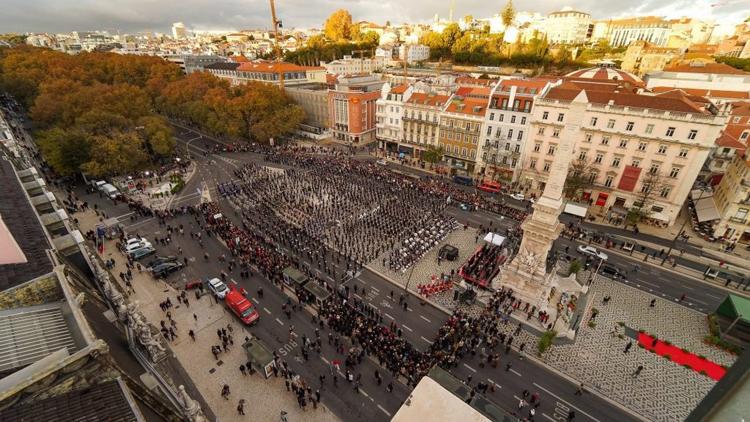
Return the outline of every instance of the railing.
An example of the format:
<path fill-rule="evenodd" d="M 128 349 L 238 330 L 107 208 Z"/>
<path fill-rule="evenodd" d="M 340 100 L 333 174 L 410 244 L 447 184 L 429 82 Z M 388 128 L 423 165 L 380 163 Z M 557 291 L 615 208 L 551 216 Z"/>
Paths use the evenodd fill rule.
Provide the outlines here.
<path fill-rule="evenodd" d="M 729 220 L 731 222 L 743 224 L 747 224 L 747 220 L 746 218 L 730 217 Z"/>

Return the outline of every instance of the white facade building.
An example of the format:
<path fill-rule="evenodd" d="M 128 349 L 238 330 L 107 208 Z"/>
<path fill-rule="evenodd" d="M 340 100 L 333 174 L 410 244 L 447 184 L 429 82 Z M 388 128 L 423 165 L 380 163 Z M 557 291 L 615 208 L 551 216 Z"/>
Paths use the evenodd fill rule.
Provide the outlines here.
<path fill-rule="evenodd" d="M 428 46 L 419 44 L 414 45 L 410 45 L 402 44 L 398 49 L 398 55 L 400 60 L 406 60 L 409 64 L 428 60 L 430 56 L 430 49 Z"/>
<path fill-rule="evenodd" d="M 683 64 L 666 68 L 662 71 L 647 74 L 644 79 L 648 88 L 663 87 L 690 89 L 719 90 L 742 92 L 750 92 L 750 73 L 732 67 L 721 63 L 707 63 L 696 61 L 687 64 Z"/>
<path fill-rule="evenodd" d="M 321 62 L 321 66 L 323 66 L 329 74 L 368 74 L 383 68 L 386 60 L 382 57 L 362 58 L 354 58 L 348 55 L 340 59 L 329 62 Z"/>
<path fill-rule="evenodd" d="M 404 112 L 404 104 L 412 94 L 413 87 L 405 85 L 400 85 L 392 87 L 390 83 L 386 82 L 383 86 L 381 92 L 381 96 L 376 102 L 376 138 L 379 140 L 381 148 L 386 143 L 399 143 L 404 139 L 403 132 L 404 124 L 403 120 Z"/>
<path fill-rule="evenodd" d="M 641 94 L 617 81 L 566 81 L 553 87 L 545 94 L 536 99 L 532 117 L 531 138 L 526 142 L 524 163 L 520 182 L 524 189 L 533 193 L 539 193 L 544 189 L 556 150 L 561 142 L 574 142 L 574 159 L 582 160 L 595 169 L 589 184 L 581 193 L 581 200 L 589 204 L 589 213 L 607 219 L 623 221 L 629 209 L 639 209 L 648 216 L 647 222 L 662 225 L 673 224 L 693 185 L 727 118 L 724 109 L 720 110 L 703 98 L 676 93 L 653 94 Z M 581 125 L 570 140 L 560 137 L 572 105 L 585 103 L 585 112 Z"/>
<path fill-rule="evenodd" d="M 182 22 L 177 22 L 172 25 L 172 33 L 173 37 L 175 40 L 179 40 L 187 38 L 187 32 L 185 26 Z"/>
<path fill-rule="evenodd" d="M 553 44 L 577 44 L 586 42 L 590 35 L 591 15 L 587 13 L 573 10 L 566 8 L 561 11 L 550 13 L 545 20 L 545 27 L 548 41 Z"/>

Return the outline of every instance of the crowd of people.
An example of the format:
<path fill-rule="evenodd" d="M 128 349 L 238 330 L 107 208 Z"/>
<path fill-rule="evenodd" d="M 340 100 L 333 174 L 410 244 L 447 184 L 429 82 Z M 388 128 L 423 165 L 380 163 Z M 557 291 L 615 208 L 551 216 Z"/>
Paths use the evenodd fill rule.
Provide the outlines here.
<path fill-rule="evenodd" d="M 503 253 L 503 249 L 500 246 L 488 243 L 486 243 L 478 249 L 460 269 L 459 274 L 468 281 L 484 286 L 488 285 L 494 277 L 498 274 L 500 267 L 505 261 L 506 257 Z"/>
<path fill-rule="evenodd" d="M 383 266 L 395 272 L 404 272 L 412 265 L 420 259 L 459 225 L 455 218 L 443 216 L 436 216 L 427 224 L 425 228 L 421 228 L 402 241 L 400 246 L 392 250 L 387 257 L 383 257 Z"/>

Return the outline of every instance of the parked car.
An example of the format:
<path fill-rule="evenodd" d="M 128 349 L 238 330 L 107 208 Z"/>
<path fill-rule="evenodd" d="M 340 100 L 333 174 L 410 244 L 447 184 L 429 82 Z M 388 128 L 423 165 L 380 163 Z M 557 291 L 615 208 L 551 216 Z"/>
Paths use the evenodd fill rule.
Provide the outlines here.
<path fill-rule="evenodd" d="M 128 253 L 133 259 L 138 260 L 139 260 L 156 252 L 156 250 L 149 244 L 148 246 L 144 246 L 133 250 L 132 251 L 128 251 Z"/>
<path fill-rule="evenodd" d="M 460 209 L 466 211 L 473 211 L 475 210 L 475 206 L 473 204 L 469 203 L 460 203 L 459 206 Z"/>
<path fill-rule="evenodd" d="M 168 262 L 174 262 L 179 260 L 177 257 L 173 256 L 157 256 L 157 257 L 148 263 L 147 267 L 149 268 L 153 268 L 161 264 Z"/>
<path fill-rule="evenodd" d="M 217 278 L 213 278 L 208 281 L 208 286 L 209 290 L 215 294 L 219 299 L 224 299 L 229 292 L 228 288 L 224 282 Z"/>
<path fill-rule="evenodd" d="M 607 261 L 608 257 L 608 256 L 600 251 L 594 247 L 590 246 L 584 246 L 582 245 L 578 247 L 578 252 L 583 253 L 581 254 L 587 255 Z"/>
<path fill-rule="evenodd" d="M 376 164 L 383 166 L 387 166 L 388 164 L 388 162 L 384 159 L 380 159 L 376 161 Z"/>
<path fill-rule="evenodd" d="M 614 279 L 623 278 L 625 277 L 625 273 L 623 272 L 617 267 L 611 264 L 604 264 L 599 271 L 603 274 L 609 276 Z"/>
<path fill-rule="evenodd" d="M 473 186 L 474 182 L 472 178 L 468 176 L 456 175 L 453 176 L 453 181 L 458 184 L 469 186 Z"/>
<path fill-rule="evenodd" d="M 111 199 L 115 199 L 119 197 L 121 195 L 118 189 L 112 185 L 110 184 L 105 184 L 101 186 L 101 191 Z"/>
<path fill-rule="evenodd" d="M 137 249 L 145 247 L 153 247 L 153 245 L 144 238 L 130 238 L 124 246 L 124 252 L 129 253 Z"/>
<path fill-rule="evenodd" d="M 622 249 L 623 250 L 628 252 L 632 252 L 635 246 L 635 245 L 633 242 L 627 241 L 623 244 Z"/>
<path fill-rule="evenodd" d="M 525 200 L 525 196 L 521 193 L 512 193 L 510 196 L 511 198 L 516 200 L 523 201 Z"/>
<path fill-rule="evenodd" d="M 161 278 L 166 278 L 168 275 L 181 269 L 185 265 L 181 262 L 177 261 L 168 261 L 151 268 L 152 273 L 154 277 Z"/>
<path fill-rule="evenodd" d="M 260 316 L 252 302 L 245 297 L 237 289 L 233 289 L 226 293 L 225 302 L 235 315 L 241 319 L 244 324 L 249 325 L 257 322 Z"/>

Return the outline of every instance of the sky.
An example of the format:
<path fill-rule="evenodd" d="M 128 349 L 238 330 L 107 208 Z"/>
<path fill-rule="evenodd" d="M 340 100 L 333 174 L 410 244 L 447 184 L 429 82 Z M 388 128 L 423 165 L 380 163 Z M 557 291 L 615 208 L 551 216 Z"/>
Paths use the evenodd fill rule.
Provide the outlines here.
<path fill-rule="evenodd" d="M 236 30 L 252 28 L 269 28 L 271 19 L 269 0 L 3 0 L 0 9 L 0 32 L 67 32 L 75 30 L 109 30 L 113 32 L 130 33 L 142 31 L 170 33 L 172 23 L 180 21 L 192 30 Z M 750 15 L 750 0 L 581 0 L 574 2 L 570 0 L 516 0 L 516 9 L 544 14 L 570 6 L 577 10 L 590 13 L 594 19 L 640 15 L 656 15 L 671 18 L 686 16 L 713 20 L 722 26 L 722 31 L 728 31 Z M 276 0 L 277 13 L 285 28 L 299 28 L 320 27 L 330 13 L 340 8 L 349 10 L 355 21 L 366 20 L 382 24 L 389 20 L 393 23 L 431 21 L 436 13 L 447 18 L 450 0 Z M 457 19 L 469 14 L 477 18 L 488 17 L 499 12 L 507 0 L 492 1 L 482 0 L 457 0 L 453 17 Z"/>

